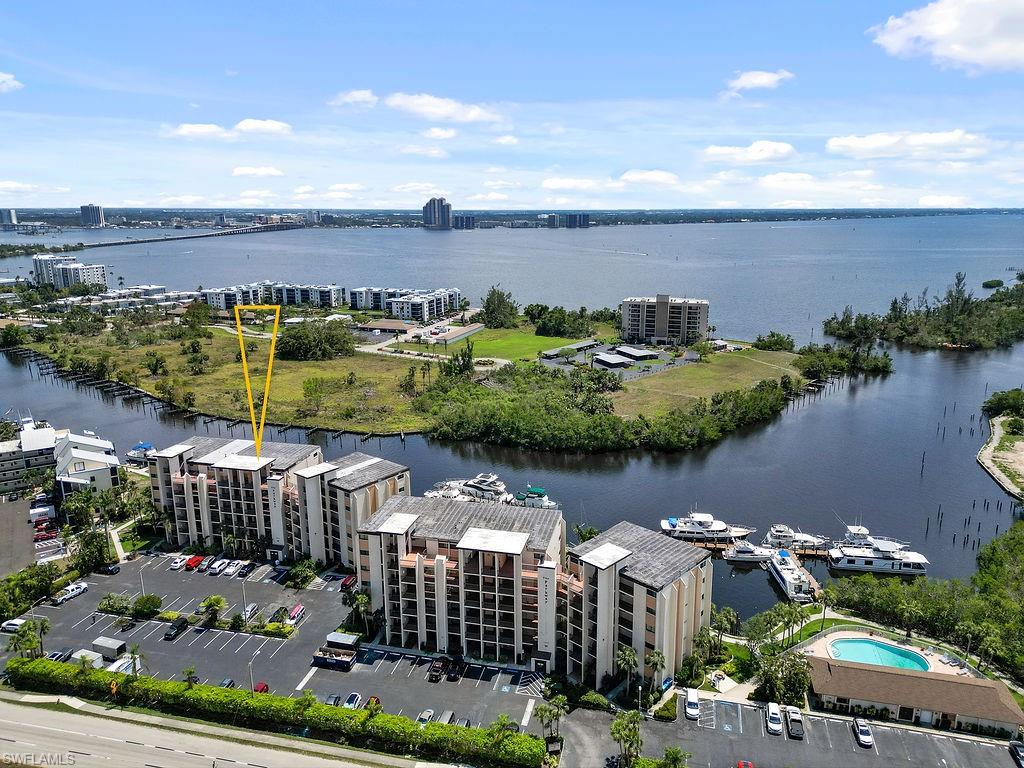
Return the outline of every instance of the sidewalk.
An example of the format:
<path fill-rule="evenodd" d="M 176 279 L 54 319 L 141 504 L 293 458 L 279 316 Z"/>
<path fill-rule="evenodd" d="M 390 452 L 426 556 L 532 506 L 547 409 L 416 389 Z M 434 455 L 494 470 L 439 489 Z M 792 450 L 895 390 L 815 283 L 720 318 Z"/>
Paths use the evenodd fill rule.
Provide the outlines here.
<path fill-rule="evenodd" d="M 81 713 L 106 719 L 151 726 L 169 730 L 176 730 L 260 746 L 271 746 L 293 751 L 299 751 L 327 758 L 338 758 L 373 766 L 391 766 L 395 768 L 445 768 L 445 764 L 428 762 L 409 757 L 402 757 L 327 745 L 316 741 L 285 737 L 265 732 L 147 714 L 92 704 L 73 697 L 32 694 L 16 692 L 0 691 L 0 699 L 14 704 L 31 705 L 60 703 L 72 708 Z"/>

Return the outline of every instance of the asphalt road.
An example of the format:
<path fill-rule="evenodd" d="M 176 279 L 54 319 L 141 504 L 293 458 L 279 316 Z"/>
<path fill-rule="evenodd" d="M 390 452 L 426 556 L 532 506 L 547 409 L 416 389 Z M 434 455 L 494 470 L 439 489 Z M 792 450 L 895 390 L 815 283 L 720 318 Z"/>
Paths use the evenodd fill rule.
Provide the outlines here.
<path fill-rule="evenodd" d="M 661 756 L 666 747 L 674 746 L 691 753 L 690 768 L 734 766 L 741 760 L 749 760 L 759 768 L 889 768 L 896 766 L 935 766 L 939 768 L 1011 768 L 1014 764 L 1004 744 L 991 744 L 944 734 L 923 732 L 872 724 L 876 746 L 868 750 L 856 744 L 848 720 L 812 714 L 804 716 L 806 736 L 801 740 L 769 735 L 765 732 L 763 709 L 755 705 L 706 700 L 702 702 L 701 718 L 697 722 L 686 720 L 682 715 L 673 723 L 650 721 L 643 725 L 644 755 Z M 578 710 L 562 721 L 561 730 L 566 743 L 561 768 L 588 768 L 605 765 L 619 750 L 609 736 L 610 714 Z"/>
<path fill-rule="evenodd" d="M 237 765 L 259 768 L 357 768 L 365 768 L 365 764 L 336 758 L 325 759 L 291 751 L 254 746 L 203 736 L 81 714 L 39 709 L 0 701 L 0 758 L 13 764 L 36 765 L 72 765 L 78 768 L 118 768 L 125 766 L 152 768 L 209 768 L 214 765 L 227 767 Z"/>
<path fill-rule="evenodd" d="M 0 502 L 0 578 L 30 565 L 35 559 L 35 549 L 33 541 L 33 527 L 27 523 L 29 512 L 29 502 L 25 501 L 7 502 Z"/>

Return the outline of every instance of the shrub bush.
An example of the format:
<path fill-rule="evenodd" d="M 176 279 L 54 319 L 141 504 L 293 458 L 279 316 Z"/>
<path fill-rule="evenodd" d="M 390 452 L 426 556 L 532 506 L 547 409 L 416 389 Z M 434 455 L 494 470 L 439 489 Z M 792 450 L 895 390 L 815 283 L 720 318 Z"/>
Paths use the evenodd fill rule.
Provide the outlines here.
<path fill-rule="evenodd" d="M 102 612 L 120 615 L 126 615 L 130 612 L 132 605 L 130 597 L 116 593 L 108 593 L 101 598 L 98 604 L 97 609 Z"/>
<path fill-rule="evenodd" d="M 1008 435 L 1024 435 L 1024 419 L 1017 417 L 1012 417 L 1005 422 L 1005 430 Z"/>
<path fill-rule="evenodd" d="M 663 721 L 675 721 L 677 717 L 677 705 L 678 695 L 674 694 L 660 707 L 655 711 L 653 715 L 656 720 Z"/>
<path fill-rule="evenodd" d="M 162 600 L 160 596 L 153 594 L 145 594 L 139 596 L 135 601 L 132 607 L 131 612 L 134 617 L 148 619 L 158 614 L 162 605 Z"/>
<path fill-rule="evenodd" d="M 579 706 L 585 708 L 602 710 L 606 711 L 610 710 L 610 703 L 603 695 L 594 691 L 588 691 L 578 698 L 578 702 Z"/>
<path fill-rule="evenodd" d="M 181 616 L 180 612 L 169 610 L 159 612 L 155 617 L 157 621 L 161 621 L 172 622 Z"/>
<path fill-rule="evenodd" d="M 415 753 L 433 758 L 523 768 L 536 768 L 542 765 L 547 751 L 543 741 L 532 735 L 508 732 L 498 743 L 492 740 L 486 729 L 431 723 L 421 729 L 409 718 L 381 713 L 371 717 L 366 710 L 350 710 L 323 704 L 301 705 L 297 699 L 269 694 L 251 695 L 249 691 L 198 684 L 189 687 L 186 683 L 91 669 L 83 671 L 75 665 L 46 660 L 16 658 L 8 662 L 6 669 L 15 687 L 38 691 L 78 695 L 93 700 L 126 702 L 163 712 L 234 724 L 259 730 L 282 732 L 305 727 L 308 737 L 345 743 L 398 754 Z M 110 681 L 118 681 L 118 694 L 111 695 Z"/>

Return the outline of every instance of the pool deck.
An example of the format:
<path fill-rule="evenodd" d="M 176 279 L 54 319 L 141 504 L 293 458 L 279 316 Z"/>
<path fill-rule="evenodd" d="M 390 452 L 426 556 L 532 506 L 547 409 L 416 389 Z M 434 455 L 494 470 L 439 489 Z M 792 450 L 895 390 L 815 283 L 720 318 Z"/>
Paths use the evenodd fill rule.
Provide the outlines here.
<path fill-rule="evenodd" d="M 846 639 L 868 639 L 887 644 L 897 648 L 914 651 L 922 656 L 928 663 L 929 667 L 928 671 L 934 673 L 972 677 L 971 673 L 963 669 L 943 662 L 944 652 L 938 649 L 930 650 L 909 644 L 895 641 L 887 637 L 865 631 L 843 630 L 824 635 L 815 640 L 803 649 L 804 654 L 825 658 L 836 658 L 831 651 L 830 645 L 837 640 Z"/>

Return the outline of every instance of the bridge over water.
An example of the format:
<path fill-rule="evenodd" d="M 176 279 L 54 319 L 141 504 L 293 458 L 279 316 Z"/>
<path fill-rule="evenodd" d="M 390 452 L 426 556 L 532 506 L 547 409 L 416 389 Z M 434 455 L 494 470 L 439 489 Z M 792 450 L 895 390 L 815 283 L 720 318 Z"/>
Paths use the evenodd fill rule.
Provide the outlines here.
<path fill-rule="evenodd" d="M 84 248 L 92 248 L 141 244 L 224 236 L 248 234 L 304 228 L 305 224 L 295 223 L 280 223 L 274 224 L 256 225 L 199 233 L 166 236 L 91 243 L 84 244 Z"/>

